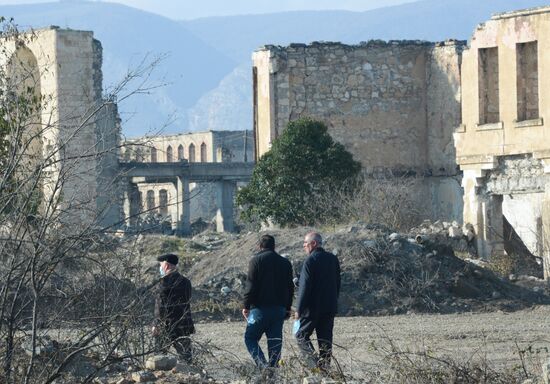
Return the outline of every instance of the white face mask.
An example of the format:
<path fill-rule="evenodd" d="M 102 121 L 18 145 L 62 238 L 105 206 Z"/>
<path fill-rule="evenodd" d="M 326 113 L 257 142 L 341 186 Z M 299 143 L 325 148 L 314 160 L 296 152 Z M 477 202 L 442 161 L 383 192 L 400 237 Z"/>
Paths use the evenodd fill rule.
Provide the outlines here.
<path fill-rule="evenodd" d="M 162 266 L 163 265 L 159 266 L 159 270 L 161 278 L 162 276 L 163 278 L 166 274 L 162 267 Z"/>

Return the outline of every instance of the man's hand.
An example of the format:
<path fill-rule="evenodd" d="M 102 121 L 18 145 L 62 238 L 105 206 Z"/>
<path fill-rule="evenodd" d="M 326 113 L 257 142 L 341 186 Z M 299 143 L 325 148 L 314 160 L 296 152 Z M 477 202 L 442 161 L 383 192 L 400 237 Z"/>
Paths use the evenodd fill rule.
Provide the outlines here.
<path fill-rule="evenodd" d="M 153 326 L 151 330 L 152 331 L 152 335 L 156 337 L 157 336 L 159 336 L 160 332 L 158 327 L 157 326 Z"/>
<path fill-rule="evenodd" d="M 300 316 L 298 312 L 295 312 L 294 315 L 294 317 L 296 320 L 300 318 Z"/>
<path fill-rule="evenodd" d="M 249 315 L 250 311 L 249 309 L 243 308 L 242 310 L 242 314 L 245 320 L 247 320 Z"/>

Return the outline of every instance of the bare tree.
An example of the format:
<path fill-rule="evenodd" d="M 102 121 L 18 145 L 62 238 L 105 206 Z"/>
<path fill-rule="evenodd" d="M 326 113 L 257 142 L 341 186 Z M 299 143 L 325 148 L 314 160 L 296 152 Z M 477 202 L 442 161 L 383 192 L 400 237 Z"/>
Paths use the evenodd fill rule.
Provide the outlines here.
<path fill-rule="evenodd" d="M 114 199 L 120 198 L 120 176 L 116 168 L 120 145 L 116 113 L 115 100 L 122 100 L 135 94 L 149 92 L 160 85 L 148 82 L 150 73 L 158 64 L 160 59 L 147 60 L 128 73 L 111 94 L 97 97 L 70 116 L 62 116 L 50 95 L 40 95 L 36 63 L 31 63 L 24 48 L 37 37 L 31 32 L 20 34 L 12 23 L 3 21 L 0 62 L 8 63 L 0 67 L 0 340 L 1 368 L 0 381 L 4 383 L 48 383 L 66 375 L 77 360 L 85 358 L 90 361 L 84 382 L 89 382 L 107 366 L 127 358 L 138 359 L 156 348 L 146 335 L 150 321 L 151 297 L 145 284 L 141 260 L 135 258 L 132 250 L 119 247 L 117 237 L 110 235 L 122 222 L 105 221 L 106 212 L 118 203 Z M 92 145 L 82 145 L 82 137 L 92 134 L 97 135 Z"/>

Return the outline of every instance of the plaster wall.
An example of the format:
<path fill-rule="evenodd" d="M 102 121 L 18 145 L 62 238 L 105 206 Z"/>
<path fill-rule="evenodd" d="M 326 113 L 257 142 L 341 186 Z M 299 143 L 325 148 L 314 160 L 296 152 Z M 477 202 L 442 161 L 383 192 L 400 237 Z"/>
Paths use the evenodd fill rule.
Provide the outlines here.
<path fill-rule="evenodd" d="M 545 120 L 550 105 L 550 7 L 529 10 L 497 15 L 476 29 L 471 39 L 470 46 L 463 54 L 462 75 L 462 124 L 454 135 L 458 164 L 474 163 L 476 156 L 502 156 L 545 151 L 549 149 L 550 128 Z M 537 41 L 538 48 L 538 72 L 539 118 L 528 120 L 518 120 L 517 57 L 517 44 Z M 498 48 L 498 92 L 500 117 L 498 122 L 493 124 L 480 124 L 480 116 L 479 53 L 481 48 Z"/>
<path fill-rule="evenodd" d="M 494 15 L 485 23 L 478 26 L 474 32 L 469 47 L 463 52 L 462 73 L 462 122 L 454 134 L 457 162 L 464 173 L 464 222 L 472 223 L 478 238 L 478 247 L 483 258 L 495 255 L 490 244 L 496 244 L 502 236 L 502 229 L 500 225 L 489 231 L 490 223 L 497 219 L 493 214 L 505 216 L 532 252 L 538 255 L 544 254 L 545 276 L 549 277 L 550 252 L 544 235 L 550 226 L 549 191 L 550 128 L 546 120 L 550 106 L 550 78 L 548 69 L 550 65 L 550 7 L 542 7 Z M 495 86 L 486 82 L 487 77 L 497 82 Z M 494 57 L 486 61 L 489 50 L 493 52 Z M 489 61 L 493 63 L 490 67 L 485 64 Z M 504 252 L 497 246 L 497 252 Z"/>
<path fill-rule="evenodd" d="M 533 193 L 509 195 L 504 195 L 502 208 L 503 214 L 519 236 L 525 245 L 533 255 L 542 256 L 542 227 L 542 212 L 543 192 Z"/>

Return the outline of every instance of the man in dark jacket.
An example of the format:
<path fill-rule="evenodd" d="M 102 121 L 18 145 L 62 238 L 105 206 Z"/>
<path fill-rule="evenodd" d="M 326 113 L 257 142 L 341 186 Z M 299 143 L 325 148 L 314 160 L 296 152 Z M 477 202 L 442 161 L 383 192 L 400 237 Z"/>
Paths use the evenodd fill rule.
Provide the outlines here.
<path fill-rule="evenodd" d="M 153 326 L 153 335 L 165 340 L 169 343 L 174 346 L 181 358 L 188 362 L 192 361 L 191 341 L 188 336 L 195 332 L 193 321 L 191 315 L 190 303 L 192 287 L 190 281 L 177 271 L 178 257 L 173 254 L 167 254 L 158 257 L 159 264 L 159 270 L 161 277 L 159 285 L 157 288 L 155 306 L 155 326 Z"/>
<path fill-rule="evenodd" d="M 299 291 L 296 306 L 295 318 L 299 323 L 299 327 L 295 335 L 301 350 L 307 356 L 308 360 L 315 360 L 317 367 L 325 370 L 329 368 L 332 349 L 334 318 L 337 312 L 337 302 L 340 290 L 340 266 L 337 257 L 331 253 L 325 251 L 322 247 L 322 238 L 320 234 L 315 232 L 310 232 L 305 237 L 303 245 L 305 251 L 309 255 L 305 261 L 302 268 L 299 281 Z M 315 358 L 315 351 L 310 339 L 314 330 L 316 332 L 319 348 L 319 358 Z"/>
<path fill-rule="evenodd" d="M 284 319 L 289 317 L 290 313 L 294 290 L 292 266 L 288 260 L 275 252 L 275 242 L 273 237 L 269 235 L 263 235 L 259 243 L 259 251 L 249 262 L 246 291 L 245 290 L 242 314 L 247 322 L 245 334 L 245 345 L 258 367 L 263 368 L 269 366 L 276 367 L 280 358 L 282 345 L 282 331 Z M 265 332 L 267 338 L 269 362 L 267 362 L 258 342 Z"/>

